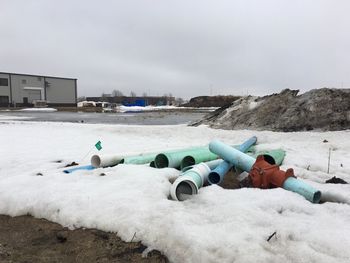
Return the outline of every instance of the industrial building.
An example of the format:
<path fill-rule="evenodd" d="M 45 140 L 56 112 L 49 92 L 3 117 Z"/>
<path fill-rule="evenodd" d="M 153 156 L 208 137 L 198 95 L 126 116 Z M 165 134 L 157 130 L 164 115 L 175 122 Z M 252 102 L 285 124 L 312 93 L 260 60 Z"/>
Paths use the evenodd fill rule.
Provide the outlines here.
<path fill-rule="evenodd" d="M 33 106 L 37 103 L 46 104 L 49 106 L 76 106 L 77 100 L 77 79 L 48 76 L 23 74 L 14 73 L 0 72 L 0 107 L 6 107 L 10 106 L 15 107 L 22 107 L 20 106 L 28 107 Z"/>

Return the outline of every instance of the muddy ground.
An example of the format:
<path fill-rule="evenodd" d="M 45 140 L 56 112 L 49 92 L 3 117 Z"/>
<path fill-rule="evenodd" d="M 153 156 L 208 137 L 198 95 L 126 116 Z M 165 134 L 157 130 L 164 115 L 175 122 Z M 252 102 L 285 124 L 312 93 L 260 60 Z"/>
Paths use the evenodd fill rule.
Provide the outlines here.
<path fill-rule="evenodd" d="M 42 219 L 37 219 L 30 216 L 9 217 L 9 216 L 0 215 L 0 263 L 15 262 L 36 262 L 82 262 L 86 263 L 93 262 L 168 262 L 167 258 L 158 251 L 153 251 L 147 254 L 147 258 L 142 257 L 142 252 L 147 248 L 140 243 L 133 242 L 129 243 L 124 242 L 114 233 L 110 233 L 97 230 L 85 229 L 69 230 L 55 223 Z"/>

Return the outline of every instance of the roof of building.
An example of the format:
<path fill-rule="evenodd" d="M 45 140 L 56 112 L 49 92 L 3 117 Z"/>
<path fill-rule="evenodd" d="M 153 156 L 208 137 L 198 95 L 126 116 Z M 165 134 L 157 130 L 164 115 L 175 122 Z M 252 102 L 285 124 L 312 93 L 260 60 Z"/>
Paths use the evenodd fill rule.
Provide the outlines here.
<path fill-rule="evenodd" d="M 21 76 L 25 76 L 38 77 L 49 78 L 62 79 L 73 80 L 77 80 L 77 78 L 70 78 L 60 77 L 50 76 L 42 75 L 26 74 L 17 73 L 5 72 L 0 72 L 0 74 L 7 74 Z"/>

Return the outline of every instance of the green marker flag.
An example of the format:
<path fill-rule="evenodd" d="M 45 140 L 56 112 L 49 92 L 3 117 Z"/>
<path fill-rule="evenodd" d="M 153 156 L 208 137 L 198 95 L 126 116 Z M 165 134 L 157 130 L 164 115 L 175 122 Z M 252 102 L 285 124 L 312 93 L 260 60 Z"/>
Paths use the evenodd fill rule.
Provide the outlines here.
<path fill-rule="evenodd" d="M 95 145 L 96 148 L 99 152 L 102 148 L 101 141 L 98 141 Z"/>

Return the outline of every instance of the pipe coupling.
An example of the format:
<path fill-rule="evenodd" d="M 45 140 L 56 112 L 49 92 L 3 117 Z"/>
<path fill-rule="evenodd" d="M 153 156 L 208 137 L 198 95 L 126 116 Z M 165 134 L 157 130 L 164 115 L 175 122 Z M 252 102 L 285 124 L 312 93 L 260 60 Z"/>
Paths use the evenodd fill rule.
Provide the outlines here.
<path fill-rule="evenodd" d="M 265 161 L 263 156 L 258 156 L 249 174 L 250 179 L 253 187 L 265 189 L 277 187 L 282 187 L 285 180 L 289 177 L 295 177 L 293 169 L 287 169 L 286 171 L 280 170 L 278 165 L 272 165 Z"/>

